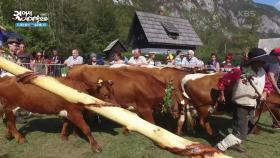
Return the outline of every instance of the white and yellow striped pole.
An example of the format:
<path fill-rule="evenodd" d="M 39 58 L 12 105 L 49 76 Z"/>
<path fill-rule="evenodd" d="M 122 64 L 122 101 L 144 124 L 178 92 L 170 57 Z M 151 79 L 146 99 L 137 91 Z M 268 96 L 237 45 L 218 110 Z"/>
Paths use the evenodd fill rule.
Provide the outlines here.
<path fill-rule="evenodd" d="M 127 110 L 123 109 L 119 107 L 103 106 L 102 105 L 106 105 L 110 104 L 84 93 L 79 92 L 76 90 L 64 85 L 57 81 L 53 78 L 48 76 L 39 76 L 31 80 L 31 83 L 36 85 L 57 95 L 62 97 L 68 101 L 74 103 L 83 103 L 87 109 L 97 113 L 122 125 L 127 127 L 129 130 L 138 132 L 142 134 L 151 139 L 157 143 L 162 147 L 173 152 L 182 154 L 191 145 L 198 144 L 198 142 L 193 142 L 178 136 L 162 128 L 148 122 L 142 119 L 135 114 Z M 19 75 L 28 72 L 32 72 L 29 70 L 5 59 L 5 58 L 0 57 L 0 68 L 1 68 L 15 75 Z M 211 155 L 190 156 L 193 157 L 200 157 L 204 156 L 206 158 L 227 158 L 229 157 L 221 153 L 215 153 Z M 101 105 L 102 107 L 96 107 L 90 105 Z M 184 155 L 189 155 L 188 153 Z"/>

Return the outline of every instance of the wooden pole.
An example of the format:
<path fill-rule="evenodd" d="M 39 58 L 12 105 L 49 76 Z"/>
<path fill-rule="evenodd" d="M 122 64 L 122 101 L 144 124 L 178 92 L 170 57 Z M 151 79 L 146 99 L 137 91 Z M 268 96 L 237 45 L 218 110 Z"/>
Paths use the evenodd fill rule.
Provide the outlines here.
<path fill-rule="evenodd" d="M 217 152 L 209 154 L 204 154 L 210 152 L 204 152 L 203 154 L 197 155 L 184 154 L 184 150 L 189 150 L 190 145 L 198 144 L 198 142 L 193 142 L 178 136 L 162 128 L 148 122 L 140 118 L 136 114 L 124 109 L 117 107 L 110 107 L 106 106 L 102 107 L 89 106 L 92 105 L 113 105 L 103 101 L 84 93 L 81 93 L 76 90 L 66 86 L 55 80 L 54 78 L 46 76 L 39 76 L 31 80 L 31 83 L 62 97 L 68 101 L 74 103 L 81 103 L 85 104 L 85 108 L 97 113 L 122 125 L 126 126 L 129 130 L 138 132 L 158 143 L 161 147 L 171 151 L 172 152 L 183 155 L 187 155 L 193 157 L 197 157 L 214 158 L 229 158 L 225 155 Z M 18 75 L 32 71 L 27 69 L 0 57 L 0 68 L 1 68 L 15 75 Z M 205 150 L 197 147 L 190 151 L 199 150 Z"/>

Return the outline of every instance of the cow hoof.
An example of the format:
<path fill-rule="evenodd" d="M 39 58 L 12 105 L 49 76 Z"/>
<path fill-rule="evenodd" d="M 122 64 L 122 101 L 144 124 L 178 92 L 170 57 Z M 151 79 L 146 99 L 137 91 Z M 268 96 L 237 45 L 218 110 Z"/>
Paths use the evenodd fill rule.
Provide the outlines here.
<path fill-rule="evenodd" d="M 5 138 L 8 140 L 12 140 L 14 138 L 12 134 L 10 133 L 6 133 Z"/>
<path fill-rule="evenodd" d="M 252 133 L 256 135 L 259 135 L 261 132 L 261 127 L 260 126 L 256 126 L 252 129 Z"/>
<path fill-rule="evenodd" d="M 124 127 L 123 126 L 123 131 L 122 132 L 125 136 L 129 135 L 130 132 L 128 128 Z"/>
<path fill-rule="evenodd" d="M 99 145 L 96 145 L 92 147 L 93 152 L 98 153 L 99 153 L 103 150 L 102 149 Z"/>
<path fill-rule="evenodd" d="M 76 132 L 74 129 L 73 133 L 72 133 L 75 138 L 79 137 L 78 136 L 77 130 Z"/>
<path fill-rule="evenodd" d="M 18 143 L 20 144 L 24 144 L 26 142 L 25 138 L 21 137 L 23 138 L 19 138 Z"/>
<path fill-rule="evenodd" d="M 68 136 L 61 136 L 62 141 L 68 141 Z"/>
<path fill-rule="evenodd" d="M 176 133 L 178 136 L 182 136 L 182 132 L 178 132 Z"/>

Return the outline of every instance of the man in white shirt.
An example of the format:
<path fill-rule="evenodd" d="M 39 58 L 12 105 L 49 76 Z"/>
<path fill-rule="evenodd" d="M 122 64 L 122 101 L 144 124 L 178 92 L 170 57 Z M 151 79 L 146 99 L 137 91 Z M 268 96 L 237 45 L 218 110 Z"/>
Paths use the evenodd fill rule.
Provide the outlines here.
<path fill-rule="evenodd" d="M 79 56 L 79 51 L 77 49 L 73 49 L 72 52 L 72 56 L 71 56 L 67 59 L 64 61 L 64 65 L 65 64 L 69 67 L 73 67 L 71 66 L 78 64 L 83 64 L 83 57 Z"/>
<path fill-rule="evenodd" d="M 135 66 L 143 65 L 147 65 L 147 62 L 145 57 L 143 56 L 141 56 L 141 51 L 140 49 L 137 49 L 133 50 L 133 56 L 129 59 L 128 64 L 131 65 L 137 65 Z"/>
<path fill-rule="evenodd" d="M 192 50 L 188 50 L 187 55 L 187 57 L 184 57 L 182 61 L 182 66 L 185 67 L 190 67 L 192 68 L 197 67 L 201 67 L 201 63 L 202 65 L 201 61 L 198 60 L 194 55 L 194 51 Z"/>

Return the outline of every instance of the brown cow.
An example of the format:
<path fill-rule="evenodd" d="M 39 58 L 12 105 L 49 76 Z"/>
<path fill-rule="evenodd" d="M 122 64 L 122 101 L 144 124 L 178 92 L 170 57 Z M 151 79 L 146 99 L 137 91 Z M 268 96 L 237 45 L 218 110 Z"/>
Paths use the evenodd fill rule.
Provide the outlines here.
<path fill-rule="evenodd" d="M 209 135 L 213 135 L 213 131 L 209 122 L 209 118 L 212 110 L 217 107 L 218 105 L 217 110 L 221 111 L 231 112 L 231 88 L 233 87 L 229 87 L 225 89 L 225 95 L 226 101 L 225 106 L 219 105 L 218 104 L 217 100 L 219 96 L 219 93 L 217 85 L 219 80 L 222 76 L 225 73 L 216 73 L 212 74 L 195 74 L 186 76 L 185 81 L 184 88 L 186 92 L 186 96 L 190 98 L 191 101 L 190 101 L 193 106 L 198 110 L 199 116 L 199 121 L 202 127 L 204 127 Z M 274 93 L 271 93 L 267 99 L 266 103 L 267 102 L 270 108 L 271 108 L 278 119 L 279 121 L 280 117 L 279 109 L 274 107 L 276 107 L 275 104 L 280 104 L 280 96 Z M 255 116 L 258 117 L 259 113 L 260 112 Z M 265 111 L 268 108 L 264 108 Z"/>
<path fill-rule="evenodd" d="M 162 103 L 165 92 L 166 85 L 147 73 L 141 71 L 137 71 L 129 69 L 104 67 L 96 66 L 83 65 L 79 66 L 74 66 L 68 73 L 68 77 L 81 81 L 82 81 L 88 85 L 92 85 L 96 79 L 100 77 L 106 80 L 113 80 L 114 84 L 112 87 L 114 92 L 115 101 L 124 108 L 127 108 L 131 106 L 136 110 L 136 112 L 146 120 L 152 123 L 154 123 L 153 113 L 155 109 L 159 108 L 159 105 Z"/>
<path fill-rule="evenodd" d="M 16 128 L 15 123 L 15 119 L 13 114 L 13 110 L 18 107 L 34 113 L 45 114 L 61 114 L 66 115 L 67 119 L 80 129 L 87 137 L 91 146 L 92 150 L 96 152 L 100 152 L 101 148 L 93 138 L 89 127 L 84 120 L 83 116 L 83 112 L 85 111 L 84 107 L 81 105 L 71 103 L 60 97 L 56 95 L 31 84 L 25 84 L 17 82 L 15 77 L 4 77 L 0 79 L 0 100 L 3 105 L 3 108 L 6 119 L 7 133 L 7 138 L 15 138 L 21 145 L 25 141 L 24 137 L 20 134 Z M 76 89 L 82 92 L 86 92 L 88 88 L 86 85 L 66 78 L 58 78 L 59 82 Z M 94 84 L 90 87 L 92 91 L 99 92 L 95 93 L 97 98 L 104 99 L 104 96 L 109 96 L 109 88 L 100 88 L 100 81 L 98 84 Z M 63 124 L 61 135 L 63 140 L 67 139 L 67 130 L 68 122 Z"/>
<path fill-rule="evenodd" d="M 190 71 L 178 69 L 179 68 L 167 67 L 162 68 L 152 67 L 140 67 L 130 66 L 126 66 L 124 67 L 120 67 L 124 69 L 129 69 L 148 73 L 160 81 L 166 84 L 171 80 L 174 88 L 174 96 L 176 104 L 173 105 L 170 110 L 172 115 L 174 119 L 178 119 L 177 126 L 177 130 L 176 134 L 181 135 L 181 131 L 183 124 L 185 120 L 185 110 L 188 105 L 188 100 L 184 97 L 182 93 L 181 82 L 184 76 L 191 73 L 190 72 Z M 179 108 L 178 105 L 182 105 Z"/>

